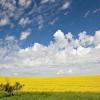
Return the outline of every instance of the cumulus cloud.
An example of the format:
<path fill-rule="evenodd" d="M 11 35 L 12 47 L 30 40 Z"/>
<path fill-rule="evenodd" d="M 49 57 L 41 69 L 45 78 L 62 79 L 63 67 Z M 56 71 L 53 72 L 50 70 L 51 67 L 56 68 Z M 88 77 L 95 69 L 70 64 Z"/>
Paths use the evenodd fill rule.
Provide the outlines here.
<path fill-rule="evenodd" d="M 88 46 L 92 46 L 94 42 L 94 37 L 92 36 L 86 35 L 86 32 L 84 31 L 80 33 L 79 34 L 79 40 L 82 46 L 87 47 Z"/>
<path fill-rule="evenodd" d="M 21 32 L 20 40 L 28 39 L 26 38 L 32 33 L 29 31 L 25 31 Z"/>
<path fill-rule="evenodd" d="M 98 45 L 100 42 L 100 30 L 96 31 L 94 38 L 95 42 L 95 45 Z"/>
<path fill-rule="evenodd" d="M 71 32 L 69 32 L 66 34 L 65 34 L 60 30 L 58 30 L 58 31 L 54 33 L 54 40 L 50 42 L 51 43 L 47 46 L 38 43 L 34 43 L 33 46 L 25 48 L 26 49 L 21 49 L 17 41 L 16 41 L 10 37 L 4 40 L 1 39 L 0 42 L 0 75 L 6 74 L 7 75 L 15 75 L 15 73 L 18 75 L 71 75 L 90 74 L 100 74 L 100 36 L 99 34 L 100 30 L 96 31 L 94 36 L 87 35 L 86 32 L 83 32 L 79 33 L 79 37 L 77 39 L 73 38 L 73 36 Z M 22 34 L 23 39 L 25 39 L 28 35 L 25 33 Z"/>

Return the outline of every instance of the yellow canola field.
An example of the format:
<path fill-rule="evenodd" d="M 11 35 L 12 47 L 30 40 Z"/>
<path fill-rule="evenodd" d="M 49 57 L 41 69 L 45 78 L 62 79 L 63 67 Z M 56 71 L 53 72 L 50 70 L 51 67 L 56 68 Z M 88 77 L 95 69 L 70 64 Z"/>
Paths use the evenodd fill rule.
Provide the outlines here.
<path fill-rule="evenodd" d="M 15 76 L 0 76 L 0 83 L 4 83 L 9 82 L 12 84 L 16 82 L 20 82 L 20 83 L 24 84 L 24 86 L 22 90 L 22 91 L 27 92 L 35 91 L 38 92 L 38 91 L 41 92 L 39 91 L 50 92 L 63 92 L 67 91 L 80 92 L 100 92 L 100 75 L 96 75 L 94 76 L 63 76 L 47 77 L 28 77 L 22 76 L 24 77 L 20 76 L 21 77 Z"/>

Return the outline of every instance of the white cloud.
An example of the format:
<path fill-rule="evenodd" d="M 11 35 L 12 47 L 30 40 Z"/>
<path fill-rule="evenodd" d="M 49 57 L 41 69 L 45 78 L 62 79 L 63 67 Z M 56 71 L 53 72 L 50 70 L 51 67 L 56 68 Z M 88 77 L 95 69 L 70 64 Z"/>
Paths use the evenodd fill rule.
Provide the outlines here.
<path fill-rule="evenodd" d="M 92 11 L 88 10 L 84 15 L 83 17 L 85 18 L 89 16 L 90 15 L 92 15 L 100 12 L 100 8 L 98 8 Z"/>
<path fill-rule="evenodd" d="M 44 4 L 49 2 L 53 2 L 54 4 L 55 0 L 41 0 L 41 4 Z"/>
<path fill-rule="evenodd" d="M 58 30 L 58 31 L 54 33 L 54 41 L 51 41 L 49 45 L 48 46 L 44 46 L 44 45 L 38 43 L 34 43 L 33 46 L 25 48 L 26 49 L 21 49 L 16 41 L 12 39 L 11 38 L 9 43 L 8 39 L 9 41 L 9 37 L 7 40 L 5 38 L 5 42 L 2 40 L 0 40 L 0 75 L 5 75 L 3 74 L 10 75 L 15 75 L 15 73 L 18 75 L 71 75 L 90 74 L 100 74 L 100 44 L 99 31 L 96 31 L 95 35 L 93 36 L 87 35 L 86 32 L 83 32 L 79 33 L 79 38 L 75 39 L 74 39 L 72 34 L 70 31 L 68 34 L 64 34 L 61 30 Z M 24 39 L 28 36 L 24 36 L 26 33 L 23 34 L 23 39 Z M 93 40 L 91 38 L 92 36 Z"/>
<path fill-rule="evenodd" d="M 19 22 L 20 25 L 25 26 L 31 23 L 31 22 L 28 17 L 24 18 L 24 17 L 20 19 Z"/>
<path fill-rule="evenodd" d="M 90 10 L 88 10 L 84 15 L 85 18 L 88 17 L 89 13 L 90 15 Z"/>
<path fill-rule="evenodd" d="M 86 32 L 84 31 L 80 33 L 79 34 L 79 40 L 82 46 L 86 47 L 93 44 L 94 42 L 94 37 L 92 36 L 86 35 Z"/>
<path fill-rule="evenodd" d="M 14 38 L 16 37 L 12 36 L 7 35 L 5 38 L 5 40 L 11 41 L 16 39 Z"/>
<path fill-rule="evenodd" d="M 40 29 L 40 31 L 43 27 L 44 23 L 44 19 L 42 15 L 38 15 L 36 21 L 37 19 L 38 29 Z"/>
<path fill-rule="evenodd" d="M 29 31 L 25 31 L 21 32 L 20 40 L 28 39 L 26 38 L 32 33 Z"/>
<path fill-rule="evenodd" d="M 99 12 L 100 12 L 100 8 L 98 8 L 92 11 L 94 12 L 91 13 L 95 14 Z"/>
<path fill-rule="evenodd" d="M 35 1 L 33 0 L 0 0 L 1 11 L 0 12 L 0 26 L 3 26 L 8 24 L 9 25 L 11 26 L 9 27 L 15 28 L 13 27 L 15 23 L 14 22 L 19 20 L 19 25 L 20 23 L 21 27 L 25 26 L 24 27 L 27 28 L 26 25 L 30 24 L 31 22 L 32 27 L 37 27 L 35 28 L 42 29 L 44 25 L 45 24 L 49 24 L 50 21 L 50 24 L 54 24 L 58 19 L 59 17 L 57 15 L 62 11 L 60 10 L 64 10 L 68 8 L 70 4 L 70 1 L 72 0 L 67 0 L 63 1 L 59 0 L 40 0 L 39 3 L 41 4 L 37 5 L 39 4 Z M 47 4 L 45 3 L 49 3 L 48 7 Z M 63 13 L 65 13 L 64 11 Z M 56 18 L 57 16 L 58 18 Z"/>
<path fill-rule="evenodd" d="M 95 44 L 96 45 L 98 45 L 100 42 L 100 30 L 96 31 L 94 38 Z"/>
<path fill-rule="evenodd" d="M 29 7 L 30 3 L 31 5 L 31 0 L 19 0 L 19 4 L 20 6 Z"/>
<path fill-rule="evenodd" d="M 49 24 L 54 25 L 59 19 L 57 16 L 56 18 L 49 22 Z"/>
<path fill-rule="evenodd" d="M 91 48 L 87 47 L 89 48 L 85 48 L 81 46 L 80 45 L 77 49 L 77 54 L 81 56 L 86 55 L 91 51 Z"/>
<path fill-rule="evenodd" d="M 68 8 L 69 8 L 69 7 L 71 3 L 69 0 L 65 0 L 67 1 L 62 5 L 61 9 L 64 10 Z"/>
<path fill-rule="evenodd" d="M 42 0 L 41 3 L 42 4 L 44 4 L 50 1 L 51 0 Z"/>
<path fill-rule="evenodd" d="M 16 1 L 14 0 L 0 0 L 0 4 L 2 8 L 2 12 L 0 12 L 0 16 L 2 20 L 6 25 L 9 20 L 10 22 L 10 17 L 11 19 L 12 15 L 13 17 L 16 10 Z"/>
<path fill-rule="evenodd" d="M 58 30 L 54 35 L 55 40 L 60 41 L 60 40 L 64 40 L 65 37 L 63 32 L 60 30 Z"/>
<path fill-rule="evenodd" d="M 0 20 L 0 26 L 3 26 L 8 24 L 9 22 L 8 18 L 3 18 L 1 19 Z"/>
<path fill-rule="evenodd" d="M 68 34 L 66 34 L 66 38 L 72 40 L 73 38 L 73 36 L 71 32 L 68 32 Z"/>

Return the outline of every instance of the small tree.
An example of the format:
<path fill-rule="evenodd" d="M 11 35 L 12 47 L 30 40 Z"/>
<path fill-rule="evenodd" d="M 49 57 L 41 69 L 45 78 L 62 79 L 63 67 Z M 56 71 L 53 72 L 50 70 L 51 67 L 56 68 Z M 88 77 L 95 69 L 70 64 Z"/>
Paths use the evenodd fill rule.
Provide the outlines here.
<path fill-rule="evenodd" d="M 9 85 L 11 84 L 7 82 L 6 84 L 0 84 L 0 91 L 4 91 L 4 92 L 8 93 L 9 96 L 13 96 L 14 95 L 14 91 L 19 90 L 25 85 L 22 85 L 18 82 L 17 82 L 13 85 Z"/>

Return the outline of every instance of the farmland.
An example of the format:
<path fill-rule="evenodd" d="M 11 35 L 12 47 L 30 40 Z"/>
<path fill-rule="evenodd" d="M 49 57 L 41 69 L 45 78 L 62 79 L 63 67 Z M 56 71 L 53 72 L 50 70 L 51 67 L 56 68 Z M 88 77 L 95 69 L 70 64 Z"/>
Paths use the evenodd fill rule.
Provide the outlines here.
<path fill-rule="evenodd" d="M 4 83 L 8 82 L 12 84 L 14 84 L 16 82 L 21 82 L 19 83 L 24 84 L 24 86 L 22 90 L 20 91 L 27 92 L 70 92 L 68 91 L 73 92 L 100 92 L 100 76 L 98 75 L 94 75 L 96 76 L 63 76 L 47 77 L 26 77 L 22 76 L 24 77 L 20 76 L 21 77 L 15 76 L 0 76 L 0 83 Z"/>

